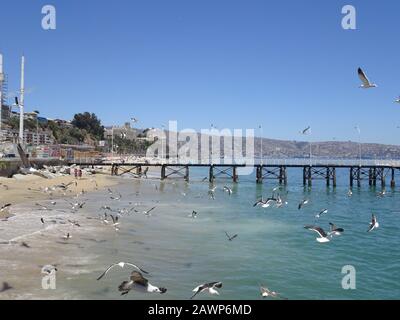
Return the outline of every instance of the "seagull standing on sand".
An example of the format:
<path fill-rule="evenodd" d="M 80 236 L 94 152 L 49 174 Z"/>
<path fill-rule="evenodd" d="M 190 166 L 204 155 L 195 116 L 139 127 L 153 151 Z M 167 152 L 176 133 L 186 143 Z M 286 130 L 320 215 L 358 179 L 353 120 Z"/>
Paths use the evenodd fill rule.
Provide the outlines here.
<path fill-rule="evenodd" d="M 71 239 L 73 237 L 69 234 L 71 233 L 67 233 L 66 235 L 62 237 L 62 239 L 67 240 Z"/>
<path fill-rule="evenodd" d="M 321 243 L 325 243 L 330 241 L 329 237 L 330 235 L 325 232 L 321 227 L 315 226 L 305 226 L 304 228 L 308 230 L 316 232 L 321 237 L 317 238 L 316 237 L 316 241 Z"/>
<path fill-rule="evenodd" d="M 197 214 L 199 214 L 197 212 L 193 210 L 191 214 L 188 216 L 194 219 L 197 218 Z"/>
<path fill-rule="evenodd" d="M 122 196 L 119 192 L 119 195 L 115 197 L 113 196 L 110 197 L 110 199 L 117 201 L 121 199 L 122 197 Z"/>
<path fill-rule="evenodd" d="M 194 294 L 192 296 L 190 299 L 192 299 L 198 294 L 203 292 L 208 291 L 209 294 L 214 295 L 219 295 L 219 292 L 215 289 L 219 289 L 222 288 L 222 282 L 213 282 L 209 283 L 203 284 L 193 289 Z"/>
<path fill-rule="evenodd" d="M 363 84 L 359 87 L 365 89 L 373 88 L 377 87 L 377 85 L 370 82 L 368 78 L 364 72 L 361 68 L 358 68 L 358 75 Z"/>
<path fill-rule="evenodd" d="M 379 228 L 379 224 L 375 215 L 373 214 L 372 213 L 372 218 L 371 220 L 369 230 L 368 228 L 367 232 L 370 232 L 374 230 L 375 229 Z"/>
<path fill-rule="evenodd" d="M 98 280 L 102 279 L 110 270 L 117 266 L 123 268 L 126 266 L 130 266 L 146 274 L 148 274 L 149 273 L 136 265 L 128 262 L 118 262 L 120 263 L 115 263 L 109 266 L 97 279 Z"/>
<path fill-rule="evenodd" d="M 168 291 L 166 290 L 168 289 L 154 286 L 148 282 L 148 279 L 144 278 L 142 274 L 141 273 L 137 271 L 133 271 L 131 274 L 130 279 L 129 281 L 123 281 L 118 288 L 121 293 L 122 291 L 121 295 L 125 295 L 127 294 L 133 289 L 137 291 L 151 293 L 158 293 L 163 294 Z"/>

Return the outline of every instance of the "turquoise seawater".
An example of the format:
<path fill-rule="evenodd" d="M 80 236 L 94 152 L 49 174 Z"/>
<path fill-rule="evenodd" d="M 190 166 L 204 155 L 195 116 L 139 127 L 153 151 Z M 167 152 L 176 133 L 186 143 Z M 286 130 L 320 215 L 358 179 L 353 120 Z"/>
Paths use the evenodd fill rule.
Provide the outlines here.
<path fill-rule="evenodd" d="M 394 189 L 388 187 L 385 197 L 377 197 L 380 187 L 371 188 L 365 180 L 361 188 L 353 187 L 353 196 L 348 196 L 348 170 L 338 170 L 338 186 L 327 188 L 324 181 L 314 181 L 312 188 L 302 186 L 301 169 L 288 169 L 288 186 L 279 191 L 289 203 L 281 208 L 254 208 L 253 204 L 258 198 L 270 196 L 277 182 L 269 180 L 260 185 L 255 183 L 255 176 L 240 176 L 240 182 L 234 185 L 230 179 L 218 178 L 216 182 L 215 201 L 208 197 L 209 183 L 200 181 L 208 174 L 206 170 L 191 170 L 191 182 L 175 179 L 164 182 L 149 179 L 138 181 L 123 179 L 113 190 L 122 194 L 121 201 L 111 201 L 106 190 L 90 195 L 85 214 L 95 216 L 102 213 L 100 205 L 107 204 L 114 208 L 128 208 L 135 206 L 141 213 L 122 214 L 120 232 L 109 235 L 103 242 L 91 247 L 91 253 L 98 257 L 89 268 L 90 272 L 72 277 L 64 290 L 74 290 L 76 298 L 107 299 L 119 299 L 118 284 L 129 276 L 129 270 L 113 270 L 101 281 L 95 280 L 105 267 L 113 262 L 128 261 L 138 264 L 150 272 L 150 283 L 169 289 L 165 295 L 149 295 L 132 292 L 121 299 L 189 299 L 193 288 L 202 283 L 213 281 L 220 281 L 224 284 L 219 296 L 200 295 L 207 299 L 260 299 L 259 284 L 264 285 L 290 299 L 398 299 L 400 295 L 400 262 L 399 233 L 400 229 L 399 186 Z M 328 230 L 330 221 L 345 230 L 342 236 L 335 238 L 330 243 L 320 243 L 316 241 L 317 234 L 303 228 L 308 224 L 316 224 Z M 352 265 L 356 271 L 356 290 L 346 290 L 342 289 L 342 267 Z M 367 233 L 372 212 L 376 214 L 381 227 L 371 233 Z M 325 208 L 330 211 L 315 222 L 315 215 Z M 298 210 L 298 203 L 304 199 L 311 200 L 302 210 Z M 224 185 L 232 187 L 234 193 L 230 196 L 222 190 Z M 227 240 L 225 232 L 239 236 L 231 242 Z M 148 218 L 143 212 L 153 206 L 157 207 Z M 196 219 L 189 218 L 192 210 L 199 212 Z"/>

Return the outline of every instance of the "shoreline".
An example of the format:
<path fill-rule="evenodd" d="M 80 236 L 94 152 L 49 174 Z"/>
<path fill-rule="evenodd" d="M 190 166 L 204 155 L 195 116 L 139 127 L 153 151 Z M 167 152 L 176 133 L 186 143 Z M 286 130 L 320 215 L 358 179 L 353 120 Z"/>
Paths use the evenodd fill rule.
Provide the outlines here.
<path fill-rule="evenodd" d="M 90 247 L 96 244 L 95 240 L 99 237 L 110 236 L 114 230 L 106 230 L 95 217 L 89 219 L 88 214 L 60 209 L 60 206 L 69 206 L 68 201 L 76 202 L 83 201 L 86 193 L 91 194 L 104 191 L 108 187 L 118 185 L 118 178 L 101 174 L 84 175 L 80 180 L 68 175 L 47 179 L 32 175 L 13 178 L 0 178 L 0 188 L 5 189 L 0 191 L 0 207 L 7 203 L 11 203 L 10 207 L 0 212 L 0 267 L 2 271 L 0 275 L 0 289 L 6 281 L 13 289 L 0 293 L 0 300 L 19 299 L 53 299 L 74 298 L 73 293 L 69 294 L 55 290 L 42 290 L 41 283 L 43 276 L 42 267 L 48 265 L 63 266 L 62 271 L 57 276 L 57 282 L 65 282 L 76 272 L 75 267 L 79 265 L 85 265 L 96 257 L 91 251 Z M 49 189 L 56 185 L 72 183 L 66 191 L 41 191 Z M 69 221 L 78 221 L 81 227 L 73 226 Z M 72 238 L 67 240 L 63 238 L 67 233 L 71 233 Z M 51 210 L 44 210 L 35 203 L 48 207 Z M 80 239 L 86 239 L 84 246 Z M 45 224 L 40 221 L 43 217 Z M 84 189 L 84 194 L 79 193 Z M 56 205 L 52 205 L 53 200 Z"/>

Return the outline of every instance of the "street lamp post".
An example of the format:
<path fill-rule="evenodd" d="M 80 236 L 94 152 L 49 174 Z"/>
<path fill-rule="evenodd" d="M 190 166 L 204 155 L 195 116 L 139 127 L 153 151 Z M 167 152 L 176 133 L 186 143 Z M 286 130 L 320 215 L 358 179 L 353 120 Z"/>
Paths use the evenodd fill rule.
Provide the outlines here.
<path fill-rule="evenodd" d="M 114 163 L 114 126 L 113 124 L 112 128 L 111 145 L 111 149 L 112 159 L 112 163 Z"/>
<path fill-rule="evenodd" d="M 361 135 L 361 131 L 359 126 L 358 125 L 354 128 L 357 130 L 359 138 L 358 141 L 359 139 L 359 165 L 361 168 L 362 162 L 362 152 Z"/>
<path fill-rule="evenodd" d="M 163 165 L 164 162 L 164 143 L 163 145 L 164 135 L 165 127 L 166 126 L 162 125 L 162 130 L 161 145 L 161 161 Z"/>
<path fill-rule="evenodd" d="M 261 147 L 260 156 L 260 162 L 262 166 L 263 164 L 263 129 L 262 125 L 259 125 L 260 133 L 260 137 L 261 141 L 260 142 L 261 146 L 259 147 Z"/>

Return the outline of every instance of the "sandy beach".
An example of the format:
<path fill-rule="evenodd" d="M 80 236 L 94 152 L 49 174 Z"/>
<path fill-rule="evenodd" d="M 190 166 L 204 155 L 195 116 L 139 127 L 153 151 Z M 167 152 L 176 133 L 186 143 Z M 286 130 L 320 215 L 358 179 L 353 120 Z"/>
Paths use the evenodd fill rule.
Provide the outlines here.
<path fill-rule="evenodd" d="M 46 299 L 65 298 L 65 296 L 58 296 L 53 290 L 47 291 L 41 289 L 41 267 L 45 265 L 56 265 L 64 264 L 63 273 L 67 275 L 68 265 L 72 268 L 87 262 L 89 249 L 84 256 L 78 253 L 81 245 L 74 243 L 74 238 L 88 238 L 88 246 L 90 249 L 90 242 L 96 240 L 90 238 L 104 231 L 97 220 L 88 220 L 78 213 L 67 210 L 59 210 L 58 207 L 69 207 L 68 202 L 83 202 L 86 194 L 110 187 L 118 183 L 118 179 L 105 174 L 84 175 L 76 180 L 73 176 L 61 176 L 49 179 L 32 175 L 22 176 L 18 175 L 14 178 L 0 178 L 0 207 L 6 204 L 12 204 L 0 212 L 0 269 L 0 291 L 5 281 L 12 286 L 18 284 L 17 288 L 0 293 L 0 299 L 34 299 L 39 298 Z M 85 220 L 82 228 L 72 225 L 69 221 L 82 221 Z M 69 185 L 66 191 L 54 187 L 62 184 Z M 35 291 L 24 292 L 23 288 L 37 288 L 37 294 Z M 73 238 L 66 240 L 62 238 L 69 233 L 73 234 Z M 44 210 L 39 205 L 48 206 L 51 210 Z M 40 221 L 43 217 L 45 224 Z M 71 275 L 75 271 L 71 270 Z"/>

